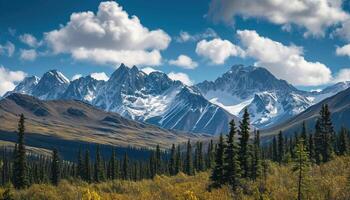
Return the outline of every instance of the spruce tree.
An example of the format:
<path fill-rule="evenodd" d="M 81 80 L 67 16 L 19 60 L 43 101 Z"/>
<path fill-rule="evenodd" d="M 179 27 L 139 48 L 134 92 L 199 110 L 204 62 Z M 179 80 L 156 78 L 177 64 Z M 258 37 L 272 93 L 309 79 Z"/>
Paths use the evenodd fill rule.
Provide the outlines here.
<path fill-rule="evenodd" d="M 156 148 L 156 155 L 155 170 L 156 174 L 159 174 L 157 175 L 161 174 L 161 169 L 162 171 L 161 165 L 162 161 L 161 158 L 161 154 L 159 145 L 157 145 Z"/>
<path fill-rule="evenodd" d="M 296 158 L 294 162 L 293 171 L 297 173 L 298 177 L 298 184 L 297 186 L 298 190 L 298 194 L 297 199 L 300 200 L 305 199 L 304 196 L 305 195 L 304 192 L 307 188 L 307 175 L 309 168 L 310 163 L 308 154 L 305 145 L 304 147 L 304 143 L 303 139 L 299 139 L 301 140 L 297 142 L 299 143 L 295 146 Z"/>
<path fill-rule="evenodd" d="M 99 182 L 104 180 L 104 175 L 103 162 L 101 156 L 100 150 L 100 146 L 98 145 L 97 144 L 96 149 L 95 163 L 94 170 L 94 180 L 95 182 Z"/>
<path fill-rule="evenodd" d="M 311 163 L 314 163 L 312 164 L 316 163 L 316 159 L 315 146 L 314 138 L 313 134 L 310 134 L 309 137 L 308 142 L 309 142 L 308 146 L 307 150 L 308 149 L 309 156 Z"/>
<path fill-rule="evenodd" d="M 280 165 L 282 163 L 285 151 L 284 148 L 284 139 L 282 131 L 280 131 L 278 135 L 278 157 L 277 161 L 279 162 Z"/>
<path fill-rule="evenodd" d="M 190 140 L 188 140 L 187 147 L 186 155 L 185 168 L 185 173 L 188 175 L 194 175 L 193 163 L 192 156 L 192 148 Z"/>
<path fill-rule="evenodd" d="M 215 165 L 215 154 L 213 140 L 210 140 L 210 143 L 208 145 L 207 155 L 206 164 L 207 168 L 212 169 Z"/>
<path fill-rule="evenodd" d="M 201 142 L 199 142 L 199 149 L 197 153 L 198 153 L 198 165 L 199 171 L 204 171 L 205 167 L 205 165 L 203 153 L 203 143 Z"/>
<path fill-rule="evenodd" d="M 13 184 L 16 189 L 22 189 L 28 186 L 27 166 L 26 155 L 26 151 L 24 143 L 24 135 L 25 127 L 24 122 L 25 124 L 25 118 L 23 114 L 22 115 L 21 113 L 20 118 L 18 125 L 18 135 L 17 148 L 14 153 L 15 160 L 14 161 L 14 165 L 13 167 L 15 172 L 14 173 L 14 179 Z"/>
<path fill-rule="evenodd" d="M 279 158 L 278 154 L 279 156 L 278 151 L 278 146 L 276 136 L 273 137 L 272 146 L 272 159 L 274 162 L 278 162 L 278 156 Z"/>
<path fill-rule="evenodd" d="M 176 151 L 175 144 L 172 144 L 172 146 L 170 154 L 170 161 L 169 166 L 170 164 L 169 169 L 170 175 L 176 175 L 176 165 L 175 167 L 176 163 L 175 165 L 176 159 Z"/>
<path fill-rule="evenodd" d="M 85 151 L 84 166 L 84 180 L 87 182 L 91 182 L 91 170 L 90 155 L 89 150 L 87 150 Z"/>
<path fill-rule="evenodd" d="M 319 165 L 322 161 L 323 160 L 322 157 L 323 141 L 323 137 L 322 137 L 320 120 L 318 119 L 316 120 L 315 129 L 314 139 L 315 145 L 315 163 Z"/>
<path fill-rule="evenodd" d="M 240 134 L 239 143 L 240 147 L 239 152 L 239 159 L 241 166 L 242 172 L 242 176 L 246 178 L 247 177 L 249 176 L 250 170 L 249 161 L 251 160 L 250 155 L 251 155 L 249 151 L 249 140 L 250 134 L 249 136 L 250 129 L 249 124 L 250 126 L 249 120 L 249 116 L 247 108 L 246 110 L 245 108 L 242 121 L 240 123 L 240 127 L 239 136 Z"/>
<path fill-rule="evenodd" d="M 256 131 L 254 139 L 253 154 L 252 174 L 252 179 L 255 180 L 262 175 L 262 168 L 261 155 L 260 138 L 260 130 Z"/>
<path fill-rule="evenodd" d="M 305 121 L 304 120 L 302 124 L 302 129 L 300 137 L 302 138 L 304 142 L 304 145 L 307 149 L 308 143 L 308 137 L 306 125 Z"/>
<path fill-rule="evenodd" d="M 60 160 L 59 155 L 57 149 L 54 149 L 53 151 L 51 167 L 51 183 L 54 185 L 58 185 L 58 184 L 60 180 L 61 175 Z"/>
<path fill-rule="evenodd" d="M 323 105 L 321 110 L 320 113 L 320 117 L 319 119 L 320 123 L 320 127 L 322 142 L 322 149 L 321 151 L 323 162 L 327 162 L 330 161 L 333 155 L 333 136 L 334 132 L 332 123 L 331 118 L 331 114 L 328 108 L 328 105 L 326 104 L 324 105 Z"/>
<path fill-rule="evenodd" d="M 224 170 L 224 154 L 226 146 L 223 139 L 223 135 L 221 134 L 219 139 L 219 143 L 218 143 L 215 155 L 215 165 L 212 171 L 212 173 L 210 177 L 212 184 L 211 182 L 211 187 L 216 188 L 220 187 L 225 183 Z"/>
<path fill-rule="evenodd" d="M 180 144 L 179 146 L 178 144 L 176 153 L 175 168 L 175 174 L 178 174 L 182 169 L 182 165 L 181 161 L 182 161 L 181 157 L 181 153 Z"/>
<path fill-rule="evenodd" d="M 77 167 L 76 172 L 77 170 L 77 176 L 82 179 L 84 179 L 84 168 L 83 157 L 81 148 L 79 148 L 78 157 L 77 163 Z"/>
<path fill-rule="evenodd" d="M 339 154 L 342 155 L 348 155 L 349 153 L 350 148 L 349 145 L 348 131 L 347 130 L 345 127 L 342 127 L 340 131 L 339 138 Z"/>
<path fill-rule="evenodd" d="M 129 170 L 128 172 L 129 162 L 128 157 L 126 152 L 125 152 L 123 160 L 122 172 L 122 176 L 124 180 L 128 180 L 129 178 Z"/>
<path fill-rule="evenodd" d="M 116 153 L 114 148 L 112 151 L 111 157 L 109 162 L 110 164 L 110 170 L 109 168 L 110 172 L 110 179 L 114 180 L 115 179 L 117 178 L 117 168 Z"/>
<path fill-rule="evenodd" d="M 228 183 L 231 187 L 233 191 L 235 191 L 239 185 L 239 180 L 241 175 L 240 172 L 241 171 L 240 166 L 238 154 L 238 148 L 234 140 L 235 135 L 236 133 L 236 129 L 235 124 L 233 119 L 230 123 L 230 131 L 228 135 L 227 136 L 226 143 L 226 147 L 224 150 L 224 162 L 223 166 L 224 170 L 223 179 L 224 177 L 224 182 Z"/>

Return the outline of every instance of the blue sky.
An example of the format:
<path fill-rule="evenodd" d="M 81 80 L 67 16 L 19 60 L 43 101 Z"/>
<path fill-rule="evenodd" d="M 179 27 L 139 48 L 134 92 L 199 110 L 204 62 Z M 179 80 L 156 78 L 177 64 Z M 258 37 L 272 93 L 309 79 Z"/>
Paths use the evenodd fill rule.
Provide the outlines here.
<path fill-rule="evenodd" d="M 41 75 L 50 69 L 57 69 L 65 74 L 69 79 L 77 74 L 86 75 L 97 72 L 104 72 L 109 76 L 121 62 L 144 68 L 163 71 L 175 79 L 183 80 L 189 84 L 198 83 L 204 80 L 213 80 L 226 71 L 234 64 L 257 65 L 268 69 L 279 78 L 285 79 L 299 88 L 306 90 L 324 87 L 335 82 L 350 79 L 350 67 L 349 62 L 350 46 L 346 46 L 350 40 L 350 27 L 347 31 L 349 17 L 349 2 L 338 0 L 291 0 L 285 1 L 253 0 L 246 4 L 236 0 L 181 0 L 175 1 L 153 0 L 148 1 L 132 0 L 120 0 L 113 2 L 70 0 L 51 1 L 41 0 L 24 1 L 18 0 L 2 0 L 0 6 L 0 94 L 11 88 L 26 75 Z M 71 18 L 72 12 L 77 14 L 73 23 Z M 138 20 L 132 19 L 133 15 L 137 16 Z"/>

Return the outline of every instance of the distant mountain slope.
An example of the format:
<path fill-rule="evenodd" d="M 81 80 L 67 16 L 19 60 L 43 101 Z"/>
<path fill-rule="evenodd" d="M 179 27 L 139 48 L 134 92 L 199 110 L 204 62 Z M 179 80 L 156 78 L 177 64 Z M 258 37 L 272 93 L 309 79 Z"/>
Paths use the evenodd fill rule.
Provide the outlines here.
<path fill-rule="evenodd" d="M 282 123 L 274 126 L 268 129 L 262 131 L 265 135 L 278 133 L 277 132 L 280 130 L 284 131 L 287 134 L 291 134 L 296 131 L 300 131 L 301 127 L 303 121 L 305 121 L 307 125 L 310 129 L 314 129 L 315 123 L 320 111 L 323 104 L 328 104 L 330 110 L 332 114 L 332 119 L 335 129 L 339 130 L 342 125 L 349 127 L 350 123 L 350 88 L 345 90 L 340 92 L 335 95 L 325 99 L 322 101 L 312 106 L 301 113 Z"/>
<path fill-rule="evenodd" d="M 103 111 L 83 102 L 74 100 L 61 100 L 43 101 L 30 96 L 19 94 L 12 94 L 0 101 L 0 133 L 7 133 L 16 131 L 19 113 L 23 113 L 26 118 L 26 132 L 29 133 L 28 138 L 32 135 L 39 135 L 43 138 L 46 137 L 57 138 L 57 141 L 61 140 L 70 141 L 79 141 L 93 143 L 122 146 L 149 147 L 154 147 L 158 144 L 163 147 L 168 147 L 173 143 L 185 142 L 190 138 L 195 139 L 200 137 L 191 134 L 169 131 L 155 126 L 137 122 L 124 118 L 117 114 Z"/>
<path fill-rule="evenodd" d="M 159 72 L 154 72 L 147 74 L 141 71 L 136 67 L 129 68 L 122 64 L 111 76 L 108 81 L 97 81 L 89 76 L 80 78 L 69 83 L 62 73 L 52 70 L 44 74 L 38 83 L 28 85 L 26 90 L 21 90 L 18 85 L 13 92 L 9 92 L 7 95 L 17 92 L 32 95 L 43 100 L 60 99 L 74 99 L 87 102 L 104 110 L 116 112 L 127 118 L 156 125 L 168 129 L 197 133 L 217 134 L 228 132 L 228 127 L 229 121 L 233 118 L 237 118 L 222 108 L 210 102 L 202 96 L 197 88 L 187 86 L 180 82 L 171 80 L 166 74 Z M 25 85 L 25 81 L 19 85 Z"/>
<path fill-rule="evenodd" d="M 222 107 L 232 114 L 238 116 L 242 116 L 244 108 L 247 108 L 251 116 L 251 121 L 253 125 L 259 128 L 267 128 L 287 120 L 303 111 L 312 105 L 345 89 L 350 86 L 350 82 L 343 82 L 330 86 L 319 92 L 308 92 L 299 90 L 284 80 L 280 80 L 273 76 L 269 71 L 264 68 L 258 67 L 246 67 L 242 65 L 234 65 L 230 70 L 214 81 L 205 81 L 196 85 L 204 96 L 211 102 Z"/>

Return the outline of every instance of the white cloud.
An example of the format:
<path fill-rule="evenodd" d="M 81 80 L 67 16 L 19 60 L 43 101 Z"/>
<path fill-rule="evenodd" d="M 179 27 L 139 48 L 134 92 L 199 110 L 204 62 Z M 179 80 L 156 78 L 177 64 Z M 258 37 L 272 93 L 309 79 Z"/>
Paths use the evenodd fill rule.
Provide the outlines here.
<path fill-rule="evenodd" d="M 305 35 L 323 36 L 325 29 L 338 24 L 348 19 L 349 15 L 342 9 L 343 0 L 251 0 L 247 1 L 237 0 L 212 0 L 210 4 L 209 13 L 209 17 L 216 21 L 223 21 L 227 23 L 233 22 L 235 16 L 241 16 L 245 18 L 261 18 L 278 25 L 287 26 L 287 27 L 293 24 L 306 29 Z"/>
<path fill-rule="evenodd" d="M 274 41 L 268 38 L 260 36 L 256 31 L 246 30 L 242 31 L 237 31 L 237 35 L 245 49 L 246 55 L 258 60 L 255 65 L 267 68 L 268 70 L 278 78 L 286 80 L 295 85 L 313 86 L 327 83 L 332 80 L 331 70 L 325 65 L 319 62 L 308 62 L 303 56 L 303 48 L 294 45 L 286 46 L 279 42 Z"/>
<path fill-rule="evenodd" d="M 193 61 L 191 58 L 185 55 L 179 55 L 177 59 L 175 60 L 171 60 L 170 59 L 169 64 L 181 67 L 187 69 L 193 69 L 197 67 L 198 65 L 198 63 Z"/>
<path fill-rule="evenodd" d="M 193 85 L 194 82 L 193 82 L 187 74 L 179 72 L 179 73 L 174 72 L 170 72 L 168 75 L 169 78 L 173 80 L 177 80 L 180 81 L 186 85 L 190 86 Z"/>
<path fill-rule="evenodd" d="M 101 80 L 108 81 L 109 77 L 103 72 L 99 72 L 99 74 L 97 71 L 96 73 L 92 73 L 90 76 L 95 79 L 97 80 Z"/>
<path fill-rule="evenodd" d="M 26 74 L 24 72 L 20 71 L 11 71 L 2 66 L 0 66 L 0 96 L 4 95 L 7 91 L 10 91 L 14 89 L 15 88 L 15 84 L 21 81 L 25 78 Z"/>
<path fill-rule="evenodd" d="M 35 49 L 31 49 L 27 50 L 25 49 L 21 49 L 20 52 L 20 59 L 24 60 L 33 61 L 36 59 L 37 55 L 37 53 Z"/>
<path fill-rule="evenodd" d="M 346 44 L 348 45 L 345 45 L 341 47 L 337 47 L 336 50 L 336 55 L 343 56 L 349 56 L 350 58 L 350 44 Z"/>
<path fill-rule="evenodd" d="M 14 53 L 15 49 L 15 45 L 12 43 L 8 41 L 7 40 L 6 44 L 2 45 L 0 43 L 0 55 L 4 54 L 8 56 L 8 57 L 12 57 L 12 56 Z"/>
<path fill-rule="evenodd" d="M 141 69 L 144 73 L 149 74 L 153 72 L 158 71 L 158 72 L 160 71 L 153 68 L 149 67 L 146 67 Z"/>
<path fill-rule="evenodd" d="M 334 79 L 333 82 L 336 82 L 334 83 L 339 82 L 350 81 L 350 68 L 344 68 L 346 69 L 341 69 L 337 74 Z"/>
<path fill-rule="evenodd" d="M 239 56 L 244 57 L 244 52 L 240 47 L 233 44 L 230 41 L 217 38 L 214 39 L 209 41 L 205 40 L 201 40 L 201 41 L 197 43 L 196 49 L 196 53 L 201 56 L 203 56 L 209 59 L 215 64 L 222 64 L 226 61 L 225 60 L 232 56 Z"/>
<path fill-rule="evenodd" d="M 198 41 L 204 39 L 210 38 L 214 38 L 218 37 L 217 33 L 212 29 L 211 28 L 207 28 L 204 32 L 200 33 L 197 33 L 192 35 L 189 33 L 185 31 L 182 31 L 178 34 L 180 35 L 176 37 L 176 42 L 182 43 L 190 41 Z"/>
<path fill-rule="evenodd" d="M 115 1 L 101 2 L 96 14 L 90 11 L 74 13 L 71 15 L 70 20 L 66 25 L 57 30 L 54 30 L 45 34 L 45 40 L 52 49 L 54 53 L 71 53 L 72 57 L 78 60 L 89 60 L 104 64 L 117 64 L 124 63 L 129 66 L 138 65 L 161 65 L 161 56 L 160 51 L 167 48 L 171 40 L 170 36 L 161 29 L 151 30 L 143 26 L 137 16 L 130 16 Z"/>
<path fill-rule="evenodd" d="M 71 82 L 72 81 L 76 80 L 82 77 L 82 74 L 76 74 L 71 78 Z"/>
<path fill-rule="evenodd" d="M 43 43 L 42 42 L 37 40 L 33 35 L 27 33 L 19 36 L 20 41 L 29 46 L 30 47 L 34 48 L 39 46 Z"/>

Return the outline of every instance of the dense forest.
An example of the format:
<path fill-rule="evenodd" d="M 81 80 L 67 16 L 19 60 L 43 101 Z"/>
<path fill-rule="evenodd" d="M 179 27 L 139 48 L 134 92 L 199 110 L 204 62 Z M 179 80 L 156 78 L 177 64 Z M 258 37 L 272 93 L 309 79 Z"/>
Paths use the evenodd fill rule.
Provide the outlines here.
<path fill-rule="evenodd" d="M 249 115 L 246 109 L 238 128 L 232 120 L 229 133 L 220 135 L 219 140 L 212 140 L 208 142 L 198 141 L 189 141 L 185 144 L 172 145 L 168 150 L 163 150 L 158 146 L 153 150 L 145 150 L 149 156 L 145 159 L 137 159 L 130 157 L 126 152 L 122 154 L 111 148 L 109 158 L 102 156 L 100 146 L 96 145 L 95 151 L 91 153 L 90 149 L 77 148 L 76 161 L 69 161 L 61 158 L 59 149 L 53 149 L 51 156 L 27 154 L 25 144 L 25 116 L 21 115 L 18 124 L 18 140 L 13 150 L 3 148 L 1 159 L 1 175 L 0 179 L 2 199 L 34 198 L 39 199 L 51 199 L 54 193 L 71 184 L 73 188 L 67 191 L 67 195 L 74 190 L 81 199 L 179 199 L 229 199 L 234 196 L 249 199 L 276 199 L 276 192 L 284 189 L 286 193 L 285 199 L 328 199 L 335 199 L 334 191 L 319 191 L 332 186 L 337 177 L 333 174 L 334 181 L 322 177 L 334 173 L 335 167 L 339 174 L 337 199 L 348 199 L 350 194 L 345 192 L 350 188 L 350 166 L 349 162 L 350 146 L 350 133 L 344 126 L 338 134 L 334 131 L 328 106 L 324 105 L 321 110 L 315 126 L 310 129 L 304 123 L 300 125 L 300 131 L 293 136 L 288 138 L 281 132 L 276 136 L 265 139 L 271 141 L 262 145 L 259 130 L 250 130 Z M 138 187 L 146 194 L 133 197 L 137 192 L 128 196 L 122 196 L 123 191 L 129 191 Z M 36 190 L 47 191 L 48 196 L 24 197 L 30 193 L 37 194 Z M 173 185 L 175 191 L 170 191 L 163 189 L 167 183 Z M 187 185 L 194 190 L 184 190 L 179 185 Z M 183 191 L 185 196 L 175 196 L 176 191 Z M 61 199 L 77 199 L 72 196 Z M 157 198 L 151 195 L 161 193 Z M 287 192 L 290 186 L 294 191 Z M 319 181 L 320 188 L 315 185 Z M 148 187 L 154 187 L 153 191 Z"/>

